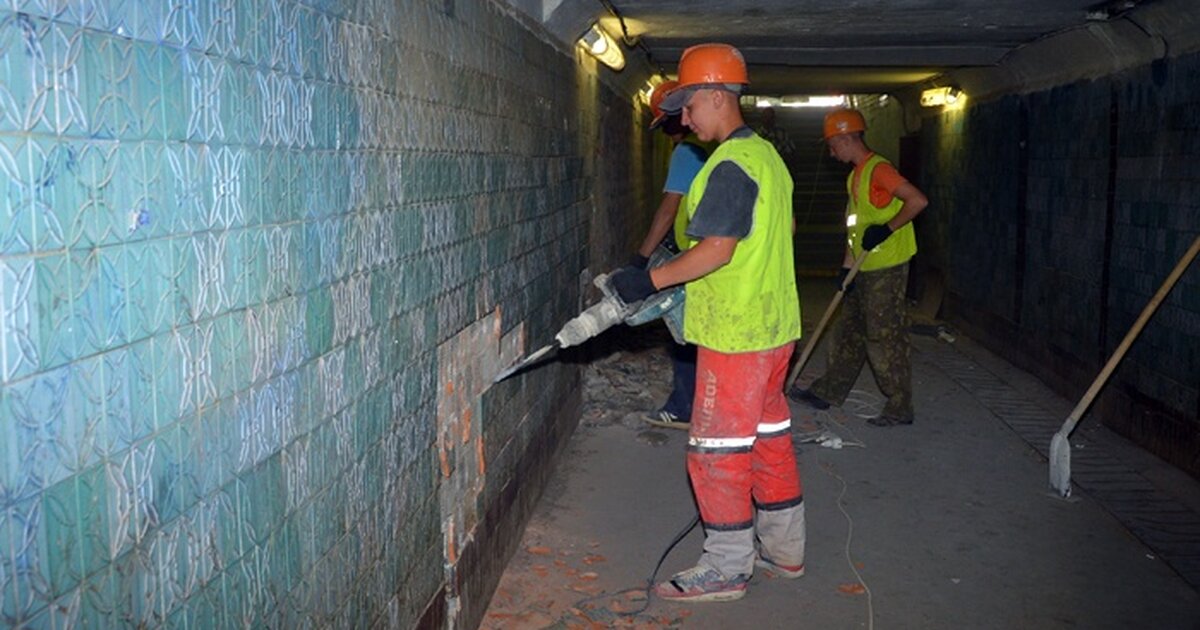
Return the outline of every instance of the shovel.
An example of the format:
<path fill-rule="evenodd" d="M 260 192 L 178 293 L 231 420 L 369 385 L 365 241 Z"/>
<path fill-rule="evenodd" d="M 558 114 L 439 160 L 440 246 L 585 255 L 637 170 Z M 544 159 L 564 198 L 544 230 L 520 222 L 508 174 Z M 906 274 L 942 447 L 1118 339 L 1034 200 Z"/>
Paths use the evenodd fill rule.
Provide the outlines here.
<path fill-rule="evenodd" d="M 870 251 L 863 251 L 849 270 L 842 285 L 832 299 L 817 327 L 809 338 L 797 362 L 788 376 L 784 388 L 785 392 L 789 391 L 812 353 L 821 334 L 839 305 L 845 293 L 847 287 L 852 283 L 860 268 Z"/>
<path fill-rule="evenodd" d="M 1070 445 L 1068 439 L 1085 411 L 1096 396 L 1149 319 L 1200 250 L 1200 236 L 1198 236 L 1144 309 L 1102 370 L 1051 441 L 1049 464 L 1049 480 L 1051 488 L 1063 498 L 1069 497 L 1071 492 L 1070 469 Z"/>

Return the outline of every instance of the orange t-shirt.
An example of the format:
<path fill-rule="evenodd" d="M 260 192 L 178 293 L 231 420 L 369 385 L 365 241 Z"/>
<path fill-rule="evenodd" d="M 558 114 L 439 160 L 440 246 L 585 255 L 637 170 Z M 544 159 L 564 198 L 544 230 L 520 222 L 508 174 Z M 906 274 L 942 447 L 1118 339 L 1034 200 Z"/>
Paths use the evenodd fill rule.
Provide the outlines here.
<path fill-rule="evenodd" d="M 890 163 L 879 163 L 872 172 L 870 195 L 870 201 L 877 208 L 883 208 L 893 200 L 895 190 L 901 185 L 908 182 Z M 861 174 L 862 167 L 867 163 L 865 159 L 862 164 L 856 166 L 854 170 L 853 193 L 857 197 L 857 187 Z"/>

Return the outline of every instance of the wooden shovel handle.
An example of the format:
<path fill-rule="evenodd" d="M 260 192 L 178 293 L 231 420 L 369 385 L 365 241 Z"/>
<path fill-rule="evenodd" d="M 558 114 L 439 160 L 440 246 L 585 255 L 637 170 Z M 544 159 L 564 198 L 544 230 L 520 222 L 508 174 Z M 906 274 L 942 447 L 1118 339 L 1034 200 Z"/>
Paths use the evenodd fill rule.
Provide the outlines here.
<path fill-rule="evenodd" d="M 815 348 L 816 343 L 831 317 L 836 310 L 845 292 L 845 288 L 851 284 L 870 251 L 863 251 L 855 261 L 849 270 L 841 286 L 831 301 L 817 327 L 809 338 L 798 360 L 789 374 L 784 387 L 785 392 L 790 389 Z"/>
<path fill-rule="evenodd" d="M 1071 413 L 1063 427 L 1062 432 L 1069 435 L 1087 408 L 1097 395 L 1142 329 L 1177 281 L 1200 251 L 1200 236 L 1198 236 L 1149 302 L 1095 380 Z"/>

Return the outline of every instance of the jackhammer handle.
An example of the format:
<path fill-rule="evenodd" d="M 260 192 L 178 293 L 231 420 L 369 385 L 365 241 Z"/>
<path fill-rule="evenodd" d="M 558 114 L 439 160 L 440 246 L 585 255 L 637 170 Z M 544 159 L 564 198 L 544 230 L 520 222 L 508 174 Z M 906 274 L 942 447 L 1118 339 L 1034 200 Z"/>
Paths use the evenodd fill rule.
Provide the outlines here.
<path fill-rule="evenodd" d="M 820 336 L 843 298 L 847 286 L 851 284 L 870 251 L 863 251 L 849 270 L 841 286 L 832 299 L 817 327 L 809 338 L 799 358 L 789 374 L 784 386 L 784 391 L 789 391 L 812 353 Z"/>

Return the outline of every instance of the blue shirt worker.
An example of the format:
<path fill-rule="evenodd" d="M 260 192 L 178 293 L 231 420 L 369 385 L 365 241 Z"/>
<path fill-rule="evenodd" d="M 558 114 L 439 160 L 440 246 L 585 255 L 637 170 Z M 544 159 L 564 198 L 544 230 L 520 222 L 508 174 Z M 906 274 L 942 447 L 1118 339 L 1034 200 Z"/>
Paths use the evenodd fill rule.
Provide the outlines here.
<path fill-rule="evenodd" d="M 687 213 L 678 211 L 692 182 L 703 166 L 708 152 L 689 137 L 689 129 L 681 123 L 681 113 L 668 114 L 662 111 L 661 104 L 667 93 L 679 86 L 677 81 L 670 80 L 659 84 L 651 95 L 650 104 L 654 116 L 650 129 L 660 128 L 674 143 L 662 199 L 656 211 L 648 231 L 630 264 L 644 270 L 651 254 L 660 243 L 669 238 L 674 250 L 685 250 L 691 245 L 686 233 L 688 222 Z M 657 426 L 688 430 L 695 387 L 696 361 L 696 346 L 672 344 L 671 353 L 673 372 L 672 390 L 664 406 L 647 417 L 647 422 Z"/>

